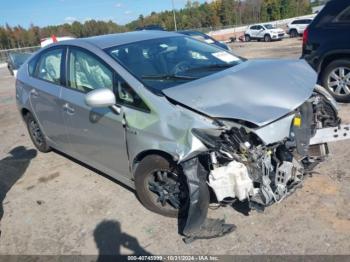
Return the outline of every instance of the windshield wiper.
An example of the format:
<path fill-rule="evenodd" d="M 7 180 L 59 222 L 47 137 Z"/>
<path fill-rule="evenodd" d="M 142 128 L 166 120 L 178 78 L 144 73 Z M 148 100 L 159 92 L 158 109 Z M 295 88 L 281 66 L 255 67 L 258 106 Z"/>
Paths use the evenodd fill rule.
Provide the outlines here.
<path fill-rule="evenodd" d="M 185 71 L 186 72 L 198 71 L 214 69 L 223 69 L 232 67 L 236 65 L 237 64 L 211 64 L 213 65 L 208 65 L 204 66 L 191 68 Z"/>
<path fill-rule="evenodd" d="M 167 74 L 163 75 L 144 75 L 143 74 L 142 79 L 151 80 L 193 80 L 198 79 L 198 77 L 186 76 L 182 75 L 170 74 L 166 75 Z"/>

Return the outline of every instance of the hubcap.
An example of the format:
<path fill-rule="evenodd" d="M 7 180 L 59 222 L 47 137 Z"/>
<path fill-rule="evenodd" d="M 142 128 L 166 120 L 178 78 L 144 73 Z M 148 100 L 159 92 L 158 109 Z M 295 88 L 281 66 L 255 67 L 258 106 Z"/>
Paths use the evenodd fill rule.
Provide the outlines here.
<path fill-rule="evenodd" d="M 41 146 L 43 143 L 43 135 L 37 123 L 33 120 L 30 122 L 29 128 L 32 135 L 32 137 L 37 145 Z"/>
<path fill-rule="evenodd" d="M 178 209 L 181 207 L 181 203 L 182 199 L 186 196 L 185 190 L 182 190 L 180 181 L 179 180 L 178 175 L 170 171 L 166 170 L 158 170 L 153 173 L 149 179 L 148 183 L 150 191 L 154 193 L 154 198 L 156 202 L 161 204 L 162 207 L 169 207 L 172 209 Z"/>
<path fill-rule="evenodd" d="M 341 96 L 350 95 L 350 68 L 346 67 L 338 67 L 332 71 L 328 77 L 327 83 L 330 90 L 337 95 Z"/>

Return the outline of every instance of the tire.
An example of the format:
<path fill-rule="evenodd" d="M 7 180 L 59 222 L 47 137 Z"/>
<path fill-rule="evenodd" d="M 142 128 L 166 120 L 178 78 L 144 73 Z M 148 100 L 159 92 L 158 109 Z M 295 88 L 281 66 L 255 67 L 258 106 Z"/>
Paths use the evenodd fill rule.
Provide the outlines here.
<path fill-rule="evenodd" d="M 297 30 L 293 29 L 291 30 L 290 31 L 290 38 L 294 38 L 298 37 L 299 34 L 298 34 Z"/>
<path fill-rule="evenodd" d="M 46 153 L 51 151 L 51 149 L 48 145 L 44 134 L 41 130 L 36 120 L 31 113 L 27 113 L 24 117 L 25 122 L 31 139 L 35 147 L 41 152 Z"/>
<path fill-rule="evenodd" d="M 144 207 L 151 211 L 164 216 L 171 217 L 179 217 L 179 210 L 185 209 L 187 207 L 188 199 L 188 193 L 186 180 L 177 167 L 164 157 L 157 155 L 149 155 L 144 158 L 139 164 L 136 169 L 135 174 L 135 186 L 138 199 L 142 203 Z M 173 181 L 179 184 L 179 191 L 181 192 L 179 195 L 180 200 L 181 203 L 179 208 L 175 208 L 175 207 L 171 205 L 170 201 L 166 201 L 165 206 L 162 205 L 161 201 L 157 201 L 160 199 L 160 195 L 154 192 L 151 188 L 156 180 L 158 172 L 165 172 L 169 172 L 167 176 L 172 175 Z M 164 192 L 164 188 L 160 191 Z"/>
<path fill-rule="evenodd" d="M 336 60 L 332 62 L 324 69 L 320 75 L 321 83 L 333 96 L 338 102 L 342 102 L 349 103 L 350 101 L 350 60 L 340 59 L 341 60 Z"/>
<path fill-rule="evenodd" d="M 271 36 L 268 34 L 267 33 L 264 37 L 264 41 L 267 42 L 271 42 Z"/>
<path fill-rule="evenodd" d="M 251 40 L 251 39 L 250 35 L 245 35 L 245 42 L 250 42 Z"/>

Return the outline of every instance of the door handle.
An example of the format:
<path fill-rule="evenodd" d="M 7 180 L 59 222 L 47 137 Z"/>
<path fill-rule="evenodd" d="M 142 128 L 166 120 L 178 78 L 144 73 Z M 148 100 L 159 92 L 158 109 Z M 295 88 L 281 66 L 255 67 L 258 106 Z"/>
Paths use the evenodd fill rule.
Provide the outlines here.
<path fill-rule="evenodd" d="M 39 97 L 39 93 L 34 89 L 33 88 L 30 92 L 30 95 L 34 98 L 35 98 Z"/>
<path fill-rule="evenodd" d="M 71 115 L 73 115 L 75 113 L 75 109 L 70 106 L 69 103 L 65 103 L 63 106 L 64 111 L 68 114 Z"/>

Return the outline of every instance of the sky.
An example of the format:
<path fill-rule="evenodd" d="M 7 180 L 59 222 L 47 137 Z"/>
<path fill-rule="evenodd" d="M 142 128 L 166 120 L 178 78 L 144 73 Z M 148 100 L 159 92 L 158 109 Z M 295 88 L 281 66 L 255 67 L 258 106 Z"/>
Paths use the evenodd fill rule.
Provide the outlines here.
<path fill-rule="evenodd" d="M 7 0 L 0 0 L 0 25 L 10 24 L 11 26 L 20 25 L 27 28 L 32 23 L 39 26 L 53 25 L 62 24 L 66 22 L 70 23 L 76 20 L 82 22 L 92 19 L 99 20 L 111 20 L 119 24 L 124 24 L 138 18 L 140 14 L 147 15 L 153 11 L 172 10 L 172 0 L 94 0 Z M 183 7 L 188 0 L 174 0 L 175 8 L 178 9 Z M 201 0 L 198 2 L 205 2 L 205 0 Z"/>

